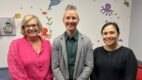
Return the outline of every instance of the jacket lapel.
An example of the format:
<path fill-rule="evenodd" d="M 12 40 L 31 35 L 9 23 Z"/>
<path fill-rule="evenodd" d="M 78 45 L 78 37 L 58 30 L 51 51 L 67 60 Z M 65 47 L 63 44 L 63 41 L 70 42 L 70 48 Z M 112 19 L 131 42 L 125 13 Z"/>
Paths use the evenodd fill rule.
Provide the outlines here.
<path fill-rule="evenodd" d="M 76 55 L 75 68 L 74 73 L 74 77 L 76 74 L 77 69 L 76 71 L 78 63 L 81 53 L 82 49 L 82 42 L 83 38 L 81 34 L 82 33 L 79 33 L 78 40 L 78 47 Z"/>
<path fill-rule="evenodd" d="M 68 69 L 67 54 L 66 47 L 66 43 L 64 33 L 61 38 L 61 43 L 62 49 L 62 53 L 64 57 L 66 68 Z"/>

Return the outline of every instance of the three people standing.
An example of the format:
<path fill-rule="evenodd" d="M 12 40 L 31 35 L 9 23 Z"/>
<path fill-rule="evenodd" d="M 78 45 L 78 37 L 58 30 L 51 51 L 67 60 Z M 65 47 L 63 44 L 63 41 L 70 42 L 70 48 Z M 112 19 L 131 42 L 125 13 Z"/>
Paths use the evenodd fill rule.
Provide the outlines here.
<path fill-rule="evenodd" d="M 109 22 L 105 24 L 102 28 L 101 32 L 105 45 L 97 48 L 93 50 L 92 44 L 90 39 L 77 30 L 77 26 L 79 22 L 80 19 L 75 6 L 73 5 L 68 5 L 65 9 L 64 15 L 63 18 L 63 22 L 66 28 L 65 32 L 54 40 L 52 46 L 52 52 L 50 42 L 41 38 L 40 38 L 39 34 L 42 28 L 42 26 L 39 20 L 36 16 L 32 15 L 26 15 L 23 20 L 22 23 L 21 28 L 21 32 L 24 36 L 24 37 L 14 40 L 11 42 L 8 53 L 8 61 L 9 71 L 12 79 L 15 80 L 53 80 L 53 75 L 54 73 L 55 80 L 89 80 L 89 78 L 92 80 L 135 80 L 136 75 L 137 71 L 137 61 L 135 56 L 132 50 L 119 44 L 117 41 L 119 37 L 120 33 L 119 28 L 117 24 L 113 22 Z M 52 64 L 51 62 L 52 59 Z M 53 74 L 52 72 L 53 69 Z"/>

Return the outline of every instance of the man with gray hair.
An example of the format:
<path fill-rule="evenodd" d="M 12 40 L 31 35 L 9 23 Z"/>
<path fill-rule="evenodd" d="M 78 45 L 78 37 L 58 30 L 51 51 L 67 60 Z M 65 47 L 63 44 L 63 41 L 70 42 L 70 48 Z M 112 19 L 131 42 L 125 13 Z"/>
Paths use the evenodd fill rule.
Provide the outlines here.
<path fill-rule="evenodd" d="M 89 80 L 89 78 L 92 72 L 93 66 L 93 49 L 92 44 L 90 39 L 82 34 L 77 30 L 77 25 L 79 22 L 79 15 L 78 15 L 76 7 L 74 5 L 70 5 L 69 3 L 65 9 L 64 15 L 63 17 L 63 21 L 66 28 L 66 30 L 62 35 L 58 37 L 53 41 L 52 50 L 52 68 L 55 78 L 55 80 Z"/>

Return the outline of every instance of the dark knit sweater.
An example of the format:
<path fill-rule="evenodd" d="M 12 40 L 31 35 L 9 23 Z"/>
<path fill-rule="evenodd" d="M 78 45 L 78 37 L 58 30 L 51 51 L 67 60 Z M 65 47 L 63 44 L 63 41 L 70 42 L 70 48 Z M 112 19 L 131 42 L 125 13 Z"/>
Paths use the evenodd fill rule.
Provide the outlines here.
<path fill-rule="evenodd" d="M 95 49 L 93 55 L 94 53 L 94 68 L 93 72 L 91 76 L 91 80 L 135 80 L 137 71 L 137 61 L 133 52 L 131 49 L 121 46 L 119 49 L 112 51 L 106 51 L 103 47 L 99 47 Z"/>

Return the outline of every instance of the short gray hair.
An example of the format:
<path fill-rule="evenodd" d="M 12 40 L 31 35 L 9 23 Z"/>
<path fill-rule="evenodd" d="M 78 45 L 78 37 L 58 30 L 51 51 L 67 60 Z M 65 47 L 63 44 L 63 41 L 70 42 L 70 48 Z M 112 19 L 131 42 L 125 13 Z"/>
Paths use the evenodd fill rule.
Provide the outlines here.
<path fill-rule="evenodd" d="M 73 4 L 68 4 L 65 9 L 66 10 L 77 10 L 76 6 L 72 5 Z"/>

